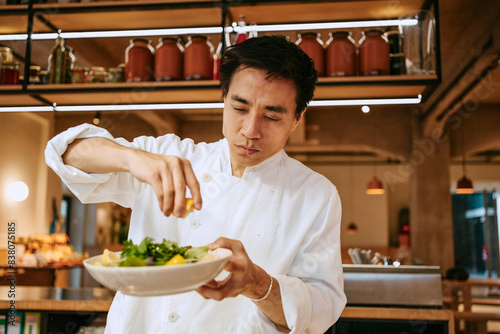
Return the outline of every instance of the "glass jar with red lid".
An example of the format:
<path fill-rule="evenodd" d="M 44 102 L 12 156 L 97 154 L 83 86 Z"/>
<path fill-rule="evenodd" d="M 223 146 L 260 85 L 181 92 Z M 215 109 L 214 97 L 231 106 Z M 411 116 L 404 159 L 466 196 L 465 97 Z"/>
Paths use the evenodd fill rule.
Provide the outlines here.
<path fill-rule="evenodd" d="M 337 76 L 356 76 L 356 68 L 357 52 L 355 42 L 351 35 L 351 33 L 347 31 L 338 31 L 330 33 L 330 37 L 326 44 L 326 76 L 334 77 Z"/>
<path fill-rule="evenodd" d="M 181 43 L 181 39 L 172 37 L 159 38 L 159 43 L 156 47 L 155 60 L 155 77 L 156 81 L 161 81 L 182 80 L 184 49 Z"/>
<path fill-rule="evenodd" d="M 371 75 L 390 75 L 390 47 L 387 39 L 383 34 L 382 30 L 376 29 L 364 31 L 362 37 L 359 42 L 359 74 L 364 76 Z"/>
<path fill-rule="evenodd" d="M 320 34 L 315 32 L 307 32 L 305 33 L 298 34 L 298 39 L 296 43 L 314 62 L 315 67 L 318 76 L 325 76 L 325 55 L 324 44 L 320 38 Z"/>
<path fill-rule="evenodd" d="M 184 78 L 187 80 L 209 80 L 213 78 L 213 58 L 214 48 L 207 36 L 197 35 L 189 37 L 184 49 Z"/>
<path fill-rule="evenodd" d="M 125 78 L 127 82 L 132 82 L 153 81 L 154 75 L 154 49 L 151 44 L 151 41 L 144 39 L 132 39 L 125 52 L 125 61 L 126 65 L 125 70 Z"/>

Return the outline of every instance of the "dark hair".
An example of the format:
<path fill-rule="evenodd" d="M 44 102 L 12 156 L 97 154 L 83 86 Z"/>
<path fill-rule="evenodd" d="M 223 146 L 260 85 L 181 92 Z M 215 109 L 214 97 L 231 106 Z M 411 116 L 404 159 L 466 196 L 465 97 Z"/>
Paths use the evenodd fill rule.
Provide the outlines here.
<path fill-rule="evenodd" d="M 297 45 L 289 41 L 283 36 L 263 36 L 251 38 L 242 43 L 234 45 L 225 50 L 222 59 L 220 67 L 220 79 L 223 97 L 227 96 L 229 88 L 233 75 L 241 66 L 265 70 L 269 77 L 281 77 L 287 79 L 292 79 L 296 88 L 296 117 L 299 117 L 313 97 L 317 77 L 313 62 L 309 56 Z"/>

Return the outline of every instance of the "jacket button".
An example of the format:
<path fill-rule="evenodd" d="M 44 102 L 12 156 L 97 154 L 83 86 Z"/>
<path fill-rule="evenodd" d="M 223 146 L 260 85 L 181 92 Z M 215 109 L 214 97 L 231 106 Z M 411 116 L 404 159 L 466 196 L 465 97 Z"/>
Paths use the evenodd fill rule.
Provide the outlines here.
<path fill-rule="evenodd" d="M 208 173 L 204 173 L 203 175 L 202 173 L 202 180 L 206 183 L 211 181 L 212 180 L 212 176 Z"/>
<path fill-rule="evenodd" d="M 178 320 L 179 316 L 176 312 L 171 312 L 168 316 L 168 320 L 171 322 L 176 322 Z"/>
<path fill-rule="evenodd" d="M 194 219 L 189 222 L 189 227 L 190 225 L 191 229 L 195 230 L 199 228 L 200 226 L 200 224 L 198 220 Z"/>

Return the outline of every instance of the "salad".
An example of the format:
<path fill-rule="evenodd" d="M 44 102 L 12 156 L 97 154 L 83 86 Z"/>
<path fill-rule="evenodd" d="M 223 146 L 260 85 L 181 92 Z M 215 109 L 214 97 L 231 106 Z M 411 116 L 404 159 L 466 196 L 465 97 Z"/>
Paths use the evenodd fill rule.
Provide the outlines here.
<path fill-rule="evenodd" d="M 101 262 L 96 262 L 95 265 L 102 266 L 117 266 L 124 267 L 147 266 L 175 265 L 180 264 L 197 262 L 210 256 L 209 250 L 208 246 L 193 247 L 189 246 L 179 247 L 176 242 L 170 241 L 165 239 L 160 243 L 154 243 L 152 238 L 146 237 L 138 246 L 129 240 L 124 242 L 124 248 L 120 255 L 107 249 L 104 250 Z"/>

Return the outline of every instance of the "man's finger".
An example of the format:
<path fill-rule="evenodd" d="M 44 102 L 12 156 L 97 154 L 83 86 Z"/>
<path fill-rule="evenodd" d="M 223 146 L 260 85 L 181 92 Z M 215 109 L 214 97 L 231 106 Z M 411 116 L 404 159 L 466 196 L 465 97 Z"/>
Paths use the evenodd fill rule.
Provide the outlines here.
<path fill-rule="evenodd" d="M 186 158 L 183 162 L 183 167 L 186 183 L 189 189 L 190 189 L 191 195 L 194 201 L 194 206 L 196 210 L 201 210 L 202 206 L 202 200 L 199 183 L 195 175 L 191 165 L 189 161 Z"/>

